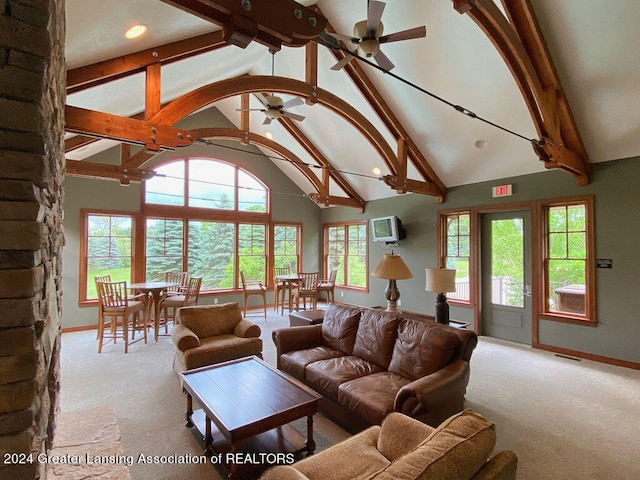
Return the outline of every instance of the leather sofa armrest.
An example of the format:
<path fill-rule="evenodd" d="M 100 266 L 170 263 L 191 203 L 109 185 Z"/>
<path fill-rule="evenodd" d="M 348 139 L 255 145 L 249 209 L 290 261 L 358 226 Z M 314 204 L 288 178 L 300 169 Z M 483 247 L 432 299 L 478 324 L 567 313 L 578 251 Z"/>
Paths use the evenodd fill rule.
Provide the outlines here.
<path fill-rule="evenodd" d="M 272 337 L 277 350 L 277 357 L 287 352 L 312 348 L 322 344 L 322 324 L 307 326 L 300 326 L 283 328 L 273 331 Z"/>
<path fill-rule="evenodd" d="M 516 480 L 517 463 L 518 461 L 517 455 L 513 451 L 505 450 L 500 452 L 487 461 L 481 469 L 473 476 L 471 480 Z"/>
<path fill-rule="evenodd" d="M 189 328 L 182 324 L 178 324 L 173 327 L 171 334 L 172 340 L 176 346 L 180 351 L 184 352 L 190 349 L 200 346 L 200 342 L 198 336 Z"/>
<path fill-rule="evenodd" d="M 260 327 L 256 324 L 246 319 L 242 319 L 235 326 L 233 334 L 236 336 L 243 338 L 259 337 L 261 333 Z"/>
<path fill-rule="evenodd" d="M 463 360 L 458 360 L 430 375 L 418 379 L 406 385 L 399 390 L 395 399 L 394 410 L 413 417 L 418 417 L 428 413 L 440 405 L 450 403 L 452 398 L 464 398 L 470 374 L 470 368 L 469 363 Z"/>

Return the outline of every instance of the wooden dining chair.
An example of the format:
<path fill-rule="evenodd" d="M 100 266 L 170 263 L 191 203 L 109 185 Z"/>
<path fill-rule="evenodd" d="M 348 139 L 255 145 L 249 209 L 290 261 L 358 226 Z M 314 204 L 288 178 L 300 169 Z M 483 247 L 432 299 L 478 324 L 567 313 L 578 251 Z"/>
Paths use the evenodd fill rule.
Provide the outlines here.
<path fill-rule="evenodd" d="M 278 275 L 290 275 L 290 267 L 274 267 L 274 310 L 277 311 L 280 301 L 280 295 L 282 291 L 282 303 L 284 303 L 285 296 L 285 292 L 287 288 L 287 282 L 283 282 L 282 280 L 278 280 Z"/>
<path fill-rule="evenodd" d="M 337 275 L 337 269 L 330 270 L 329 279 L 323 279 L 319 280 L 318 287 L 318 297 L 320 297 L 320 294 L 324 292 L 326 295 L 326 299 L 327 303 L 334 303 L 334 292 L 335 282 Z"/>
<path fill-rule="evenodd" d="M 160 308 L 162 312 L 160 326 L 165 326 L 165 334 L 168 333 L 168 324 L 175 321 L 177 309 L 184 306 L 197 305 L 202 281 L 202 277 L 191 277 L 187 284 L 186 290 L 183 294 L 166 295 L 161 301 Z"/>
<path fill-rule="evenodd" d="M 267 318 L 266 301 L 266 289 L 261 281 L 246 280 L 245 276 L 243 271 L 240 271 L 241 280 L 243 291 L 244 302 L 243 309 L 243 317 L 246 318 L 247 314 L 247 300 L 249 296 L 254 295 L 258 295 L 263 298 L 264 312 L 265 322 Z"/>
<path fill-rule="evenodd" d="M 171 283 L 177 284 L 176 286 L 167 288 L 165 291 L 168 296 L 177 295 L 184 295 L 187 289 L 188 279 L 188 272 L 166 272 L 165 277 L 165 281 Z"/>
<path fill-rule="evenodd" d="M 115 344 L 118 338 L 124 339 L 124 353 L 128 353 L 128 346 L 142 339 L 147 343 L 147 305 L 142 301 L 129 299 L 127 281 L 113 282 L 107 282 L 95 281 L 98 290 L 99 308 L 98 341 L 98 352 L 101 353 L 103 345 L 111 341 Z M 135 335 L 136 331 L 142 331 L 144 336 L 136 340 Z M 109 328 L 109 336 L 105 332 L 105 327 Z M 131 342 L 129 338 L 129 327 L 131 327 Z"/>
<path fill-rule="evenodd" d="M 319 272 L 303 272 L 298 274 L 299 277 L 297 285 L 292 286 L 290 293 L 290 304 L 295 306 L 296 310 L 299 310 L 300 304 L 300 299 L 303 299 L 303 309 L 306 310 L 306 300 L 310 298 L 313 310 L 317 310 L 318 280 Z"/>

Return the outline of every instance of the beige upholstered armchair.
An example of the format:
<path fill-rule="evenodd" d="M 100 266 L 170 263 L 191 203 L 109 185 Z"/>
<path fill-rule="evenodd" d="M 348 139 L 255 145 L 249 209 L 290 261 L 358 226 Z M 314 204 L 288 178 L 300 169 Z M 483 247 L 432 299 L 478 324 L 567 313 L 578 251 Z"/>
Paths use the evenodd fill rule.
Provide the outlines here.
<path fill-rule="evenodd" d="M 243 318 L 238 304 L 234 302 L 216 305 L 205 305 L 181 307 L 178 311 L 175 324 L 171 334 L 172 339 L 176 346 L 173 368 L 178 372 L 252 355 L 262 358 L 262 340 L 259 338 L 261 331 L 259 326 Z"/>

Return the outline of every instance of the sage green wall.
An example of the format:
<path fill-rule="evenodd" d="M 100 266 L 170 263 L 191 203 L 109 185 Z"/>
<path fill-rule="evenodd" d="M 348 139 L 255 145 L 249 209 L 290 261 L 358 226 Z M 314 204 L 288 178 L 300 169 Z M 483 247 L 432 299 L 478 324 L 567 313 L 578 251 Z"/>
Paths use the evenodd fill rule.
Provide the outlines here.
<path fill-rule="evenodd" d="M 200 154 L 231 162 L 247 170 L 263 181 L 271 191 L 272 221 L 302 222 L 303 241 L 302 268 L 311 271 L 319 270 L 321 257 L 318 239 L 321 235 L 320 208 L 309 199 L 303 196 L 304 192 L 254 146 L 242 146 L 237 142 L 212 140 L 218 146 L 195 145 L 172 152 L 164 152 L 156 156 L 152 165 L 174 158 L 186 155 Z M 63 252 L 63 311 L 62 328 L 70 328 L 97 324 L 97 307 L 78 307 L 78 284 L 80 241 L 80 208 L 86 208 L 130 212 L 139 212 L 142 200 L 140 183 L 124 187 L 116 181 L 109 181 L 66 176 L 65 181 L 65 201 L 64 226 L 66 242 Z M 233 127 L 216 109 L 210 109 L 186 119 L 178 125 L 182 128 Z M 119 148 L 115 147 L 92 157 L 89 161 L 117 164 L 119 160 Z M 212 303 L 216 297 L 219 302 L 236 301 L 242 304 L 242 294 L 225 294 L 214 296 L 202 296 L 200 304 Z M 257 304 L 258 297 L 251 297 L 249 305 Z M 267 301 L 273 301 L 270 294 Z"/>
<path fill-rule="evenodd" d="M 412 311 L 434 314 L 435 294 L 424 291 L 424 267 L 436 266 L 437 250 L 437 212 L 443 209 L 498 204 L 579 195 L 593 194 L 595 201 L 596 258 L 607 258 L 613 261 L 613 269 L 596 269 L 597 327 L 590 327 L 539 319 L 539 342 L 542 344 L 640 364 L 640 293 L 638 275 L 640 268 L 640 254 L 637 247 L 640 234 L 640 158 L 594 164 L 591 184 L 579 188 L 571 175 L 559 170 L 457 187 L 449 189 L 445 203 L 438 205 L 433 197 L 410 194 L 369 202 L 364 214 L 342 207 L 322 209 L 322 223 L 368 219 L 392 214 L 400 217 L 407 232 L 407 238 L 396 248 L 370 242 L 369 264 L 370 272 L 384 254 L 393 250 L 400 254 L 414 274 L 414 279 L 398 281 L 402 304 L 401 308 Z M 339 290 L 336 294 L 339 301 L 369 306 L 385 304 L 384 293 L 386 281 L 369 277 L 369 293 L 358 293 L 348 290 Z M 494 200 L 490 195 L 494 185 L 513 183 L 514 196 Z M 469 321 L 473 321 L 471 309 L 452 308 L 452 317 Z"/>

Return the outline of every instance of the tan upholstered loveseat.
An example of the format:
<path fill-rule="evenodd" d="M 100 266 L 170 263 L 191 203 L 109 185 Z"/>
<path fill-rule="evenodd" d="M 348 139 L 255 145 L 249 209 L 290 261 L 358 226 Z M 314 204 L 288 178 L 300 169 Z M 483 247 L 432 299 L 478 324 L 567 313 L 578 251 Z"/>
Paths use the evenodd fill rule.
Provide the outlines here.
<path fill-rule="evenodd" d="M 502 451 L 490 458 L 496 443 L 495 425 L 483 417 L 467 409 L 451 417 L 435 428 L 399 413 L 390 413 L 380 426 L 373 426 L 358 434 L 325 450 L 293 464 L 272 467 L 261 476 L 260 480 L 503 480 L 516 480 L 517 456 L 509 450 Z"/>
<path fill-rule="evenodd" d="M 277 351 L 277 367 L 305 383 L 323 396 L 319 404 L 322 412 L 353 433 L 371 425 L 378 425 L 392 411 L 401 412 L 434 426 L 464 409 L 464 399 L 470 374 L 469 364 L 472 352 L 478 343 L 474 331 L 459 329 L 427 320 L 423 321 L 403 317 L 401 312 L 386 312 L 379 309 L 341 304 L 332 304 L 327 307 L 323 324 L 279 329 L 272 332 Z"/>
<path fill-rule="evenodd" d="M 243 318 L 238 304 L 234 302 L 216 305 L 205 305 L 181 307 L 176 316 L 176 323 L 171 334 L 172 339 L 176 347 L 173 368 L 178 372 L 247 356 L 255 355 L 262 358 L 262 340 L 259 338 L 261 331 L 259 326 Z"/>

